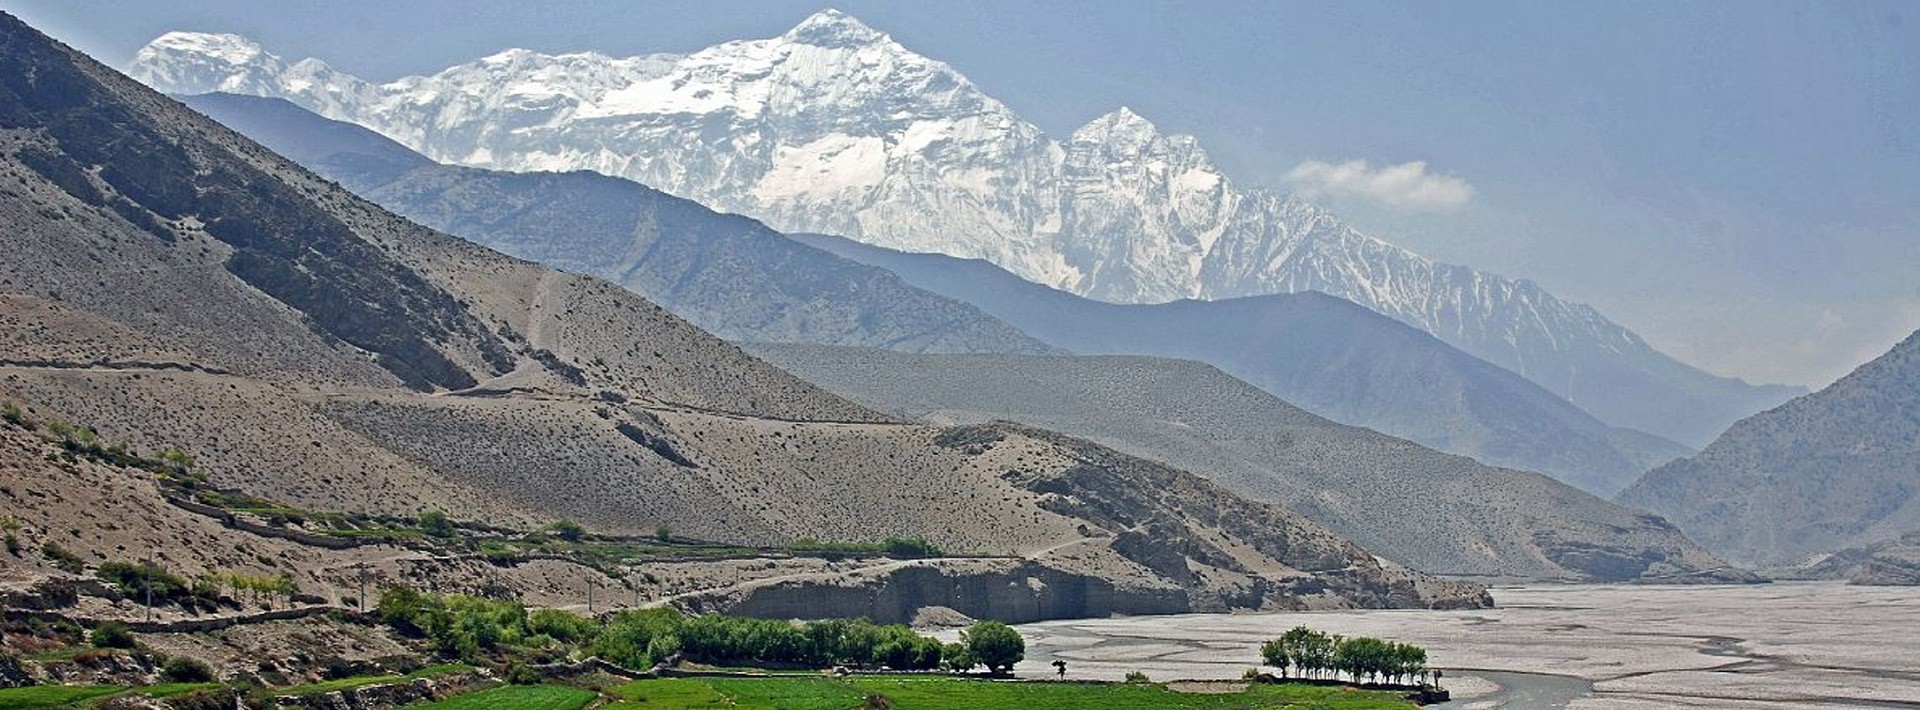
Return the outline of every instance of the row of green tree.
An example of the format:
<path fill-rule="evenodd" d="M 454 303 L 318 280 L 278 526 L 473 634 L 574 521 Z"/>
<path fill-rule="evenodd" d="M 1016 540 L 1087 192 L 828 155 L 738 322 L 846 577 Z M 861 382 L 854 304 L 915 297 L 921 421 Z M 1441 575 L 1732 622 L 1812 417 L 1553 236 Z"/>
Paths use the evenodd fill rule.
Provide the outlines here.
<path fill-rule="evenodd" d="M 149 600 L 213 608 L 226 593 L 250 595 L 254 602 L 270 602 L 279 597 L 289 602 L 300 591 L 295 581 L 288 573 L 254 575 L 227 571 L 213 571 L 201 574 L 189 580 L 153 562 L 108 561 L 99 564 L 95 576 L 116 588 L 121 594 L 139 603 L 145 603 Z M 49 543 L 45 552 L 49 558 L 69 554 Z"/>
<path fill-rule="evenodd" d="M 1279 669 L 1283 678 L 1293 671 L 1304 677 L 1324 677 L 1329 674 L 1342 673 L 1357 683 L 1383 681 L 1397 684 L 1404 680 L 1417 679 L 1424 684 L 1429 676 L 1426 650 L 1419 646 L 1368 637 L 1347 637 L 1332 635 L 1301 626 L 1290 630 L 1280 637 L 1267 641 L 1261 648 L 1262 659 L 1268 665 Z"/>
<path fill-rule="evenodd" d="M 1024 639 L 1000 622 L 982 622 L 963 632 L 960 643 L 945 644 L 900 625 L 879 625 L 865 619 L 839 619 L 803 623 L 721 615 L 687 616 L 669 608 L 623 611 L 600 620 L 557 609 L 528 610 L 517 602 L 424 593 L 407 586 L 394 586 L 382 593 L 377 609 L 382 620 L 403 634 L 425 639 L 435 654 L 472 663 L 503 659 L 544 661 L 567 657 L 596 656 L 630 668 L 646 668 L 673 658 L 709 665 L 775 667 L 885 667 L 902 670 L 946 669 L 963 672 L 981 666 L 994 673 L 1005 673 L 1024 656 Z"/>

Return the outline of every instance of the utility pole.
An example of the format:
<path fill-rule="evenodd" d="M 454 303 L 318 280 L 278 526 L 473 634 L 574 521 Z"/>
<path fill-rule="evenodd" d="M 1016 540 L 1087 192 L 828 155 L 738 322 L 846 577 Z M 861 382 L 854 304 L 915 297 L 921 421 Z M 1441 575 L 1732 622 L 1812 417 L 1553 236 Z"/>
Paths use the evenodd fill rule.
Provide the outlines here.
<path fill-rule="evenodd" d="M 359 593 L 356 598 L 359 612 L 364 613 L 366 604 L 367 588 L 367 582 L 366 563 L 363 561 L 356 565 L 358 573 L 358 585 Z"/>
<path fill-rule="evenodd" d="M 593 615 L 593 595 L 595 584 L 594 580 L 589 579 L 587 585 L 587 610 L 589 616 Z"/>

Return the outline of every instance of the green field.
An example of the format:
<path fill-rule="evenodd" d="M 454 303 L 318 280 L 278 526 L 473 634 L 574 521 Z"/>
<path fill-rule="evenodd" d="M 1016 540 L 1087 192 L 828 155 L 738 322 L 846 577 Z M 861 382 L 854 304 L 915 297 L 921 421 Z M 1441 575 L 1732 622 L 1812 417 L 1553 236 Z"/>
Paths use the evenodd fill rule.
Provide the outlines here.
<path fill-rule="evenodd" d="M 126 688 L 110 686 L 49 685 L 17 688 L 0 689 L 0 710 L 23 710 L 66 706 L 86 700 L 125 692 Z"/>
<path fill-rule="evenodd" d="M 572 687 L 553 685 L 505 686 L 426 704 L 409 706 L 421 710 L 581 710 L 599 697 L 593 692 Z"/>
<path fill-rule="evenodd" d="M 884 698 L 890 707 L 900 710 L 929 710 L 1039 707 L 1066 710 L 1405 710 L 1412 706 L 1391 693 L 1361 691 L 1337 687 L 1297 685 L 1255 685 L 1236 693 L 1181 693 L 1157 684 L 1111 684 L 1052 682 L 1006 682 L 934 676 L 829 678 L 791 675 L 759 677 L 676 678 L 634 681 L 606 691 L 615 701 L 602 707 L 608 710 L 665 710 L 719 708 L 742 710 L 850 710 L 866 706 L 870 698 Z M 413 707 L 423 710 L 582 710 L 600 697 L 592 691 L 561 685 L 499 687 Z M 22 710 L 70 706 L 126 692 L 162 697 L 212 687 L 216 684 L 173 684 L 133 689 L 105 686 L 41 686 L 0 690 L 0 710 Z M 394 680 L 398 676 L 370 676 L 301 687 L 308 693 Z M 439 666 L 412 676 L 460 671 L 465 666 Z"/>
<path fill-rule="evenodd" d="M 98 685 L 48 685 L 17 688 L 0 689 L 0 710 L 24 710 L 34 708 L 64 707 L 83 703 L 87 701 L 118 695 L 142 695 L 154 698 L 166 698 L 202 690 L 216 689 L 222 686 L 218 683 L 166 683 L 134 688 Z"/>
<path fill-rule="evenodd" d="M 365 686 L 424 678 L 429 678 L 469 670 L 473 667 L 463 664 L 442 664 L 425 668 L 405 675 L 389 674 L 348 677 L 289 687 L 275 691 L 276 695 L 308 695 Z"/>
<path fill-rule="evenodd" d="M 211 682 L 193 682 L 189 683 L 167 683 L 137 688 L 132 692 L 154 698 L 166 698 L 204 690 L 212 690 L 222 687 L 221 683 Z"/>
<path fill-rule="evenodd" d="M 1208 710 L 1297 708 L 1303 710 L 1405 710 L 1412 706 L 1394 694 L 1321 686 L 1289 685 L 1257 685 L 1236 693 L 1205 694 L 1176 692 L 1158 684 L 1117 685 L 1113 684 L 1038 682 L 1000 682 L 940 677 L 858 677 L 845 679 L 770 677 L 766 678 L 685 678 L 635 681 L 608 691 L 621 701 L 604 707 L 610 710 L 730 708 L 745 710 L 849 710 L 863 706 L 869 696 L 882 696 L 898 710 L 926 710 L 1040 707 L 1065 710 Z"/>

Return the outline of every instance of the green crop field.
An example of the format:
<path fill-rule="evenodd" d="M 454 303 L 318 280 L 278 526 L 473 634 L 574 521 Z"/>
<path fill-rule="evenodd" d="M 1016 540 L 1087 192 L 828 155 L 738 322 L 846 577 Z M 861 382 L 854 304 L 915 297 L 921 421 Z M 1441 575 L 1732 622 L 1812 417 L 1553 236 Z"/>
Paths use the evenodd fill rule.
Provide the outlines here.
<path fill-rule="evenodd" d="M 1235 693 L 1180 693 L 1158 684 L 1108 684 L 1037 682 L 1004 682 L 942 677 L 860 677 L 845 679 L 770 677 L 766 678 L 686 678 L 635 681 L 615 688 L 609 694 L 621 699 L 608 710 L 731 708 L 746 710 L 848 710 L 863 706 L 869 696 L 881 696 L 897 710 L 927 710 L 1036 707 L 1095 710 L 1208 710 L 1297 708 L 1301 710 L 1406 710 L 1412 706 L 1392 693 L 1370 692 L 1334 687 L 1295 685 L 1257 685 Z"/>
<path fill-rule="evenodd" d="M 22 710 L 68 706 L 86 700 L 126 692 L 125 688 L 113 686 L 77 685 L 48 685 L 0 689 L 0 710 Z"/>
<path fill-rule="evenodd" d="M 410 706 L 422 710 L 581 710 L 599 697 L 593 692 L 573 687 L 553 685 L 531 686 L 505 686 L 422 705 Z"/>

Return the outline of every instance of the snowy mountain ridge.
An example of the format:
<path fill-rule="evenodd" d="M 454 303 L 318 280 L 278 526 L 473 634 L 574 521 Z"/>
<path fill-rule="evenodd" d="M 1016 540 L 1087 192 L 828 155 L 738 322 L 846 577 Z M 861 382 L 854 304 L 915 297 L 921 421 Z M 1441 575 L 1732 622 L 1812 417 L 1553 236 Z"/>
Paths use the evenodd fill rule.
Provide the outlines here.
<path fill-rule="evenodd" d="M 847 14 L 826 9 L 776 38 L 727 42 L 692 53 L 616 58 L 594 53 L 551 55 L 511 49 L 429 75 L 372 84 L 310 59 L 289 63 L 241 36 L 167 33 L 137 53 L 129 73 L 170 93 L 230 92 L 282 97 L 329 117 L 368 126 L 439 161 L 513 171 L 586 169 L 631 179 L 720 209 L 753 216 L 782 231 L 839 234 L 893 249 L 986 259 L 1033 281 L 1101 300 L 1142 303 L 1317 290 L 1340 296 L 1418 327 L 1482 358 L 1521 373 L 1608 421 L 1701 445 L 1734 420 L 1793 395 L 1707 375 L 1667 357 L 1589 307 L 1560 301 L 1532 283 L 1436 263 L 1353 230 L 1325 210 L 1292 196 L 1236 185 L 1217 169 L 1193 136 L 1167 134 L 1125 107 L 1095 119 L 1063 141 L 1053 139 L 943 63 L 917 54 Z"/>

